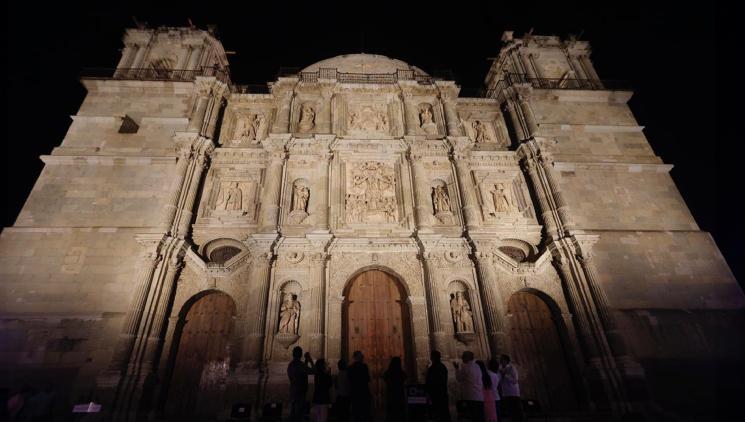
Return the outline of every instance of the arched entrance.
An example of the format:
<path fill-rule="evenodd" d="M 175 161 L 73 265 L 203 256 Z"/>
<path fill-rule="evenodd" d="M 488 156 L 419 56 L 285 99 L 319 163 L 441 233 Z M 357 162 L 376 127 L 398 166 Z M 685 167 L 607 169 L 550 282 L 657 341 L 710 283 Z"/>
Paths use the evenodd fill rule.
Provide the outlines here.
<path fill-rule="evenodd" d="M 230 365 L 230 340 L 236 308 L 235 304 L 231 297 L 221 292 L 211 292 L 184 306 L 187 315 L 182 315 L 174 344 L 178 344 L 175 354 L 166 409 L 168 416 L 184 420 L 207 420 L 222 410 L 225 384 Z"/>
<path fill-rule="evenodd" d="M 384 384 L 381 376 L 387 368 L 391 358 L 399 355 L 404 363 L 407 374 L 413 375 L 413 358 L 410 345 L 411 339 L 410 312 L 406 300 L 406 294 L 397 279 L 382 270 L 369 270 L 359 274 L 350 281 L 345 290 L 345 300 L 343 308 L 342 341 L 342 355 L 351 363 L 352 352 L 359 350 L 363 352 L 371 374 L 371 390 L 379 407 L 384 396 Z"/>
<path fill-rule="evenodd" d="M 512 295 L 508 304 L 508 313 L 511 317 L 510 334 L 514 354 L 512 358 L 519 370 L 520 389 L 523 398 L 537 400 L 543 410 L 552 411 L 576 410 L 578 408 L 575 385 L 572 377 L 566 349 L 559 330 L 564 325 L 554 318 L 555 314 L 544 300 L 535 294 L 523 291 Z"/>

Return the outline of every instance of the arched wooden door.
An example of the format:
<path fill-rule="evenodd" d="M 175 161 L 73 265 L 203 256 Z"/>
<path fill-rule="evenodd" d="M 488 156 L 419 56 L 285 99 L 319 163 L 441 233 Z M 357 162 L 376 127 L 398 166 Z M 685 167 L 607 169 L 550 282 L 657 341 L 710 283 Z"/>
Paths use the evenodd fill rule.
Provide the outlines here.
<path fill-rule="evenodd" d="M 391 358 L 395 356 L 400 356 L 407 369 L 412 367 L 411 354 L 408 348 L 410 336 L 409 314 L 404 291 L 395 278 L 380 270 L 369 270 L 358 275 L 349 284 L 346 290 L 343 325 L 343 352 L 349 363 L 355 350 L 362 351 L 371 373 L 371 388 L 376 404 L 380 405 L 383 399 L 385 390 L 382 375 L 387 368 Z"/>
<path fill-rule="evenodd" d="M 208 420 L 214 417 L 222 409 L 225 384 L 230 364 L 229 340 L 233 327 L 233 321 L 236 311 L 235 302 L 226 294 L 217 292 L 208 294 L 194 302 L 189 309 L 182 326 L 168 394 L 167 412 L 170 417 L 186 420 Z"/>
<path fill-rule="evenodd" d="M 526 292 L 517 292 L 509 299 L 508 312 L 511 316 L 510 333 L 514 354 L 512 358 L 519 371 L 519 381 L 522 398 L 535 399 L 544 410 L 553 411 L 577 410 L 577 401 L 575 388 L 567 358 L 567 353 L 562 343 L 557 324 L 549 307 L 539 296 Z"/>

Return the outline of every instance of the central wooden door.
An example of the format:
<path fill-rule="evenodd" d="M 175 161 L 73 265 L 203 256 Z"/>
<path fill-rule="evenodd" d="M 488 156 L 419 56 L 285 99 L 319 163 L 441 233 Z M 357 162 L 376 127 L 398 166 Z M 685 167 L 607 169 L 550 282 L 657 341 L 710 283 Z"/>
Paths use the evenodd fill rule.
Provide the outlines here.
<path fill-rule="evenodd" d="M 208 420 L 222 410 L 225 384 L 230 364 L 230 355 L 229 344 L 236 309 L 233 300 L 225 293 L 211 293 L 194 302 L 186 315 L 181 331 L 168 395 L 167 412 L 169 416 L 183 420 Z"/>
<path fill-rule="evenodd" d="M 381 376 L 387 368 L 391 358 L 395 356 L 400 356 L 406 368 L 411 368 L 411 357 L 407 349 L 410 337 L 409 314 L 404 293 L 396 279 L 381 270 L 370 270 L 357 275 L 349 284 L 346 291 L 343 326 L 343 353 L 351 364 L 353 351 L 362 351 L 371 373 L 371 389 L 376 404 L 379 408 L 384 397 L 385 387 Z M 407 371 L 408 376 L 414 375 Z"/>
<path fill-rule="evenodd" d="M 542 409 L 550 411 L 577 410 L 577 403 L 575 385 L 571 376 L 566 351 L 559 334 L 558 326 L 548 305 L 538 296 L 525 292 L 518 292 L 511 297 L 508 304 L 508 313 L 511 317 L 510 328 L 510 336 L 513 346 L 514 354 L 512 358 L 517 368 L 522 398 L 537 400 Z"/>

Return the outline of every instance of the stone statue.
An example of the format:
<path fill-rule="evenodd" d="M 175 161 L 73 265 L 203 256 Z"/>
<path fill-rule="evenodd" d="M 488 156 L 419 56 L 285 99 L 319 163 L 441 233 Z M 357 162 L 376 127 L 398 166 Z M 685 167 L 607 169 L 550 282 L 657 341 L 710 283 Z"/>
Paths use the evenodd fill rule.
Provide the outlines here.
<path fill-rule="evenodd" d="M 431 105 L 427 104 L 422 104 L 420 111 L 420 126 L 426 134 L 432 135 L 437 134 L 437 127 L 433 120 L 433 116 L 432 109 Z"/>
<path fill-rule="evenodd" d="M 480 143 L 490 141 L 489 136 L 486 129 L 486 125 L 479 120 L 475 120 L 472 124 L 474 131 L 474 139 L 476 143 Z"/>
<path fill-rule="evenodd" d="M 242 191 L 239 186 L 239 182 L 234 182 L 234 184 L 228 186 L 227 189 L 223 188 L 220 193 L 218 198 L 217 205 L 222 207 L 225 211 L 238 211 L 242 209 Z"/>
<path fill-rule="evenodd" d="M 421 124 L 422 128 L 423 126 L 429 123 L 430 124 L 434 123 L 433 120 L 432 111 L 431 113 L 430 107 L 424 107 L 421 112 L 420 114 Z"/>
<path fill-rule="evenodd" d="M 261 114 L 257 114 L 250 120 L 249 127 L 249 131 L 248 136 L 245 140 L 253 141 L 252 143 L 259 143 L 260 130 L 264 120 L 264 116 Z"/>
<path fill-rule="evenodd" d="M 307 212 L 307 208 L 310 192 L 308 187 L 299 183 L 294 186 L 293 190 L 292 211 L 298 211 Z"/>
<path fill-rule="evenodd" d="M 280 308 L 279 321 L 279 328 L 278 332 L 281 334 L 290 334 L 297 335 L 298 331 L 300 311 L 300 304 L 297 300 L 296 295 L 291 293 L 283 293 L 283 301 Z"/>
<path fill-rule="evenodd" d="M 433 206 L 435 214 L 443 212 L 451 212 L 451 206 L 450 201 L 446 187 L 442 185 L 438 185 L 433 188 Z"/>
<path fill-rule="evenodd" d="M 460 291 L 455 293 L 450 302 L 456 333 L 474 333 L 473 317 L 470 305 L 464 296 L 462 291 Z"/>
<path fill-rule="evenodd" d="M 495 212 L 503 213 L 510 212 L 514 209 L 509 198 L 508 197 L 508 193 L 505 188 L 504 184 L 498 183 L 489 191 L 492 195 L 492 199 L 494 203 L 494 208 Z"/>
<path fill-rule="evenodd" d="M 307 133 L 313 130 L 315 123 L 315 112 L 312 106 L 308 103 L 304 103 L 301 108 L 301 113 L 300 120 L 298 126 L 298 132 L 303 133 Z"/>

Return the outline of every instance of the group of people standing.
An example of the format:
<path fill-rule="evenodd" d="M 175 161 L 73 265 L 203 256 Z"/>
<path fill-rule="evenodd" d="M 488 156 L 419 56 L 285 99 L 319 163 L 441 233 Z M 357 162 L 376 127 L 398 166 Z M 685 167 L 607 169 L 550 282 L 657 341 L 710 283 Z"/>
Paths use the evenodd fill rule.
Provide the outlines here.
<path fill-rule="evenodd" d="M 292 351 L 293 359 L 288 366 L 287 372 L 290 382 L 290 422 L 302 422 L 305 411 L 309 375 L 314 375 L 314 387 L 310 417 L 312 422 L 327 422 L 331 400 L 330 388 L 334 385 L 336 393 L 334 406 L 337 421 L 373 422 L 372 398 L 369 386 L 371 379 L 369 369 L 360 350 L 353 353 L 353 363 L 348 366 L 345 360 L 339 360 L 337 376 L 332 380 L 329 367 L 324 359 L 319 359 L 314 363 L 309 353 L 303 354 L 302 348 L 296 347 Z M 453 362 L 462 401 L 469 420 L 473 422 L 498 422 L 503 414 L 511 415 L 512 421 L 522 422 L 524 418 L 520 396 L 517 370 L 510 362 L 509 356 L 503 354 L 499 359 L 493 358 L 486 364 L 482 361 L 475 361 L 473 352 L 467 351 L 462 354 L 462 365 Z M 425 386 L 430 406 L 429 414 L 436 422 L 450 422 L 448 375 L 448 368 L 441 360 L 440 351 L 431 351 L 431 364 L 427 369 Z M 406 377 L 400 357 L 393 357 L 383 376 L 386 388 L 386 422 L 404 421 L 406 413 L 405 385 Z"/>

